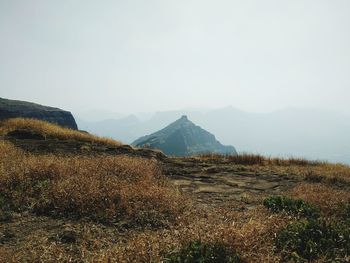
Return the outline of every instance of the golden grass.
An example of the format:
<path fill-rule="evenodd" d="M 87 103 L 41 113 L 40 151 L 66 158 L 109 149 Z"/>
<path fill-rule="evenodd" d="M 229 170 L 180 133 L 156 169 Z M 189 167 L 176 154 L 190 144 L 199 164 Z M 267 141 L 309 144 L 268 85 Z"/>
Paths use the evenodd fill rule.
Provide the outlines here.
<path fill-rule="evenodd" d="M 127 242 L 122 242 L 103 252 L 94 259 L 99 262 L 163 262 L 165 255 L 171 251 L 176 251 L 190 241 L 199 240 L 204 243 L 219 242 L 239 254 L 243 262 L 278 262 L 279 255 L 274 253 L 274 237 L 277 231 L 287 224 L 290 220 L 279 215 L 270 215 L 263 207 L 258 208 L 248 212 L 243 213 L 217 210 L 197 211 L 197 216 L 192 215 L 185 219 L 177 226 L 168 230 L 148 231 L 141 233 L 133 233 Z"/>
<path fill-rule="evenodd" d="M 52 233 L 46 233 L 39 220 L 37 229 L 22 237 L 23 241 L 18 246 L 0 250 L 0 256 L 8 261 L 53 262 L 59 260 L 65 262 L 161 262 L 166 254 L 179 248 L 190 241 L 200 240 L 204 242 L 220 241 L 232 250 L 237 251 L 246 262 L 269 261 L 279 258 L 273 251 L 274 233 L 288 221 L 279 215 L 270 215 L 268 211 L 262 207 L 243 213 L 233 211 L 229 208 L 216 209 L 208 207 L 203 208 L 191 206 L 188 200 L 164 178 L 155 161 L 123 156 L 117 157 L 93 157 L 75 156 L 67 158 L 50 155 L 37 156 L 26 153 L 16 148 L 12 144 L 1 141 L 0 146 L 0 193 L 9 203 L 9 208 L 18 212 L 29 211 L 56 216 L 52 220 L 57 217 L 66 220 L 84 218 L 96 223 L 102 222 L 115 223 L 126 220 L 129 230 L 125 238 L 117 238 L 117 243 L 104 232 L 106 228 L 100 227 L 100 238 L 92 233 L 95 226 L 78 221 L 70 226 L 80 236 L 75 244 L 66 244 L 52 239 Z M 20 224 L 35 229 L 32 222 L 29 218 L 29 222 Z"/>
<path fill-rule="evenodd" d="M 186 206 L 186 199 L 177 189 L 173 187 L 161 173 L 155 161 L 139 158 L 133 158 L 125 156 L 94 157 L 74 156 L 76 157 L 38 156 L 26 154 L 8 143 L 0 142 L 0 196 L 4 200 L 8 208 L 20 211 L 28 210 L 40 213 L 79 217 L 87 217 L 97 220 L 114 221 L 119 218 L 126 218 L 140 225 L 146 224 L 157 225 L 176 218 Z"/>
<path fill-rule="evenodd" d="M 16 130 L 28 130 L 33 131 L 42 135 L 47 138 L 54 138 L 66 140 L 74 140 L 85 141 L 94 143 L 110 145 L 115 146 L 120 146 L 121 143 L 112 139 L 95 136 L 88 133 L 66 128 L 61 127 L 61 126 L 44 121 L 34 119 L 24 118 L 15 118 L 6 120 L 0 122 L 0 135 L 4 136 L 10 132 Z"/>
<path fill-rule="evenodd" d="M 331 186 L 318 183 L 301 183 L 296 186 L 290 190 L 289 195 L 294 198 L 301 199 L 309 203 L 319 206 L 324 215 L 331 216 L 341 216 L 344 211 L 344 206 L 350 203 L 350 192 L 348 191 L 336 189 Z"/>
<path fill-rule="evenodd" d="M 237 203 L 214 206 L 200 204 L 196 206 L 164 177 L 156 161 L 124 156 L 101 156 L 89 157 L 81 155 L 66 157 L 51 155 L 32 155 L 17 148 L 8 142 L 0 141 L 0 209 L 19 215 L 29 212 L 29 216 L 23 216 L 0 226 L 0 236 L 5 224 L 10 229 L 19 229 L 14 245 L 0 245 L 0 262 L 162 262 L 167 253 L 177 250 L 190 241 L 214 242 L 219 241 L 238 253 L 244 262 L 281 262 L 281 256 L 275 249 L 275 238 L 277 233 L 290 222 L 296 219 L 283 214 L 272 214 L 260 204 L 253 209 L 238 212 L 233 210 Z M 319 206 L 325 215 L 340 216 L 344 205 L 350 202 L 349 191 L 336 189 L 332 184 L 350 182 L 350 167 L 345 165 L 337 165 L 307 161 L 303 159 L 274 159 L 256 155 L 244 155 L 239 157 L 214 155 L 196 157 L 207 161 L 222 162 L 243 167 L 249 171 L 263 174 L 274 173 L 297 176 L 310 181 L 320 181 L 316 183 L 302 182 L 285 194 Z M 37 121 L 17 119 L 1 124 L 0 135 L 16 129 L 27 129 L 34 130 L 48 137 L 66 139 L 78 139 L 76 130 L 62 136 L 62 128 L 55 132 L 44 123 L 32 126 Z M 77 235 L 76 242 L 67 244 L 58 239 L 60 232 L 67 227 Z M 89 137 L 90 142 L 103 143 L 99 139 L 93 140 L 89 135 L 81 133 Z M 124 230 L 118 233 L 120 227 Z"/>
<path fill-rule="evenodd" d="M 211 161 L 222 161 L 227 162 L 233 164 L 250 165 L 281 166 L 314 166 L 318 165 L 325 164 L 325 162 L 308 160 L 303 158 L 289 157 L 291 158 L 280 158 L 268 157 L 258 154 L 247 154 L 247 153 L 235 155 L 226 155 L 211 153 L 213 154 L 206 154 L 200 155 L 196 157 L 202 160 Z"/>
<path fill-rule="evenodd" d="M 322 181 L 331 184 L 350 184 L 350 167 L 349 165 L 341 164 L 325 164 L 317 166 L 307 169 L 304 173 L 306 180 L 314 182 L 318 182 Z"/>

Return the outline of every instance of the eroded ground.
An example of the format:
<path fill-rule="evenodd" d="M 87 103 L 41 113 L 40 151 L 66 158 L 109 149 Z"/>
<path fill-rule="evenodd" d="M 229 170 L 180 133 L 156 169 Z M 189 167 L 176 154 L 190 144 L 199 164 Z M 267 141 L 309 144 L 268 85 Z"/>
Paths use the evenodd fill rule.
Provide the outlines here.
<path fill-rule="evenodd" d="M 226 162 L 216 162 L 199 160 L 192 158 L 171 158 L 166 164 L 164 168 L 165 172 L 180 189 L 184 192 L 190 193 L 197 201 L 212 204 L 216 204 L 228 201 L 242 201 L 249 207 L 254 204 L 246 198 L 253 199 L 259 199 L 264 196 L 280 194 L 290 189 L 298 182 L 303 179 L 299 176 L 291 173 L 276 171 L 267 167 L 262 168 L 260 167 L 237 165 Z"/>

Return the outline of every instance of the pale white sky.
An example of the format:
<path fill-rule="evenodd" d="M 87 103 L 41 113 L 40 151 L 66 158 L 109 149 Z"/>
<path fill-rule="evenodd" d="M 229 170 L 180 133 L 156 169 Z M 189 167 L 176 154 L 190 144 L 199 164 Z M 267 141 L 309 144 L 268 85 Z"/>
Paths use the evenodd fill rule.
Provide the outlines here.
<path fill-rule="evenodd" d="M 211 0 L 126 0 L 122 1 L 54 0 L 0 0 L 0 97 L 32 101 L 75 111 L 102 109 L 117 112 L 132 112 L 166 110 L 199 107 L 215 108 L 230 105 L 248 111 L 269 111 L 288 107 L 317 108 L 328 109 L 350 113 L 350 0 Z"/>

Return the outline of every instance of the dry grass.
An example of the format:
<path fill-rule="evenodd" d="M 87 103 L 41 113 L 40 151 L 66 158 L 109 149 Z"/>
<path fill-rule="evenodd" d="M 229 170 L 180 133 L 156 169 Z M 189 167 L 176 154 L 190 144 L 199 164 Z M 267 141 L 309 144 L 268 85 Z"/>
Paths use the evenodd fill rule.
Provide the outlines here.
<path fill-rule="evenodd" d="M 273 252 L 274 233 L 288 222 L 281 215 L 272 215 L 262 207 L 246 212 L 234 212 L 229 208 L 207 208 L 192 207 L 187 199 L 162 176 L 156 162 L 139 158 L 122 157 L 89 157 L 77 156 L 68 158 L 53 156 L 36 156 L 28 154 L 16 148 L 10 143 L 0 142 L 0 191 L 2 198 L 6 199 L 6 208 L 20 212 L 29 211 L 56 216 L 49 220 L 70 220 L 84 218 L 97 224 L 107 222 L 106 227 L 99 226 L 99 235 L 93 234 L 95 226 L 83 221 L 75 221 L 71 226 L 78 237 L 75 243 L 67 244 L 52 238 L 52 225 L 45 230 L 44 223 L 30 217 L 27 222 L 19 223 L 18 228 L 29 226 L 26 235 L 20 234 L 22 242 L 16 246 L 0 250 L 0 258 L 5 258 L 7 263 L 13 261 L 40 262 L 123 262 L 161 262 L 169 252 L 178 250 L 182 246 L 190 241 L 200 240 L 204 242 L 220 241 L 233 251 L 237 251 L 246 262 L 274 261 L 279 257 Z M 122 221 L 128 222 L 128 231 L 124 238 L 108 237 L 106 228 L 111 223 L 117 223 Z"/>
<path fill-rule="evenodd" d="M 249 154 L 243 153 L 245 154 L 233 155 L 211 154 L 206 154 L 197 156 L 200 160 L 215 161 L 222 161 L 227 162 L 233 164 L 250 165 L 283 166 L 315 166 L 319 165 L 324 164 L 324 162 L 318 161 L 313 161 L 302 158 L 297 158 L 293 157 L 289 158 L 279 158 L 267 157 L 262 155 L 256 154 Z"/>
<path fill-rule="evenodd" d="M 241 213 L 224 210 L 203 211 L 194 218 L 193 215 L 183 220 L 182 224 L 169 230 L 163 230 L 155 232 L 149 231 L 142 233 L 134 233 L 127 242 L 118 244 L 97 257 L 97 261 L 108 262 L 115 260 L 117 262 L 122 262 L 126 259 L 127 262 L 162 262 L 169 251 L 173 252 L 186 245 L 190 241 L 200 240 L 203 243 L 211 243 L 220 242 L 233 251 L 237 252 L 243 262 L 278 262 L 279 255 L 274 253 L 274 235 L 290 221 L 279 215 L 271 215 L 263 208 L 260 207 L 251 211 L 245 213 Z"/>
<path fill-rule="evenodd" d="M 131 158 L 126 156 L 110 157 L 91 157 L 77 156 L 68 158 L 53 156 L 35 156 L 22 152 L 8 143 L 0 142 L 0 153 L 2 157 L 0 161 L 0 198 L 4 199 L 5 206 L 9 209 L 19 211 L 28 210 L 40 213 L 79 217 L 87 217 L 97 220 L 114 221 L 119 218 L 128 218 L 139 225 L 148 224 L 157 225 L 176 218 L 186 206 L 186 200 L 161 174 L 156 162 L 140 158 Z"/>
<path fill-rule="evenodd" d="M 276 251 L 275 238 L 279 231 L 296 219 L 288 215 L 271 213 L 260 204 L 254 208 L 241 211 L 234 210 L 235 202 L 212 206 L 199 203 L 195 205 L 164 177 L 156 161 L 124 156 L 100 156 L 90 157 L 79 155 L 65 157 L 53 155 L 32 155 L 14 147 L 11 143 L 0 141 L 0 217 L 2 211 L 14 213 L 13 221 L 0 223 L 0 262 L 162 262 L 170 252 L 177 251 L 188 242 L 199 240 L 206 243 L 218 241 L 239 254 L 244 262 L 283 262 L 280 252 Z M 257 174 L 277 174 L 298 176 L 317 183 L 301 182 L 285 194 L 319 206 L 324 215 L 333 217 L 342 216 L 344 206 L 350 202 L 350 195 L 346 188 L 339 190 L 333 184 L 350 182 L 350 167 L 343 165 L 336 165 L 291 158 L 287 159 L 268 158 L 258 155 L 223 156 L 219 155 L 204 155 L 196 158 L 210 162 L 224 162 L 224 166 L 241 167 Z M 16 129 L 30 129 L 51 138 L 86 140 L 80 138 L 80 132 L 70 131 L 63 136 L 65 129 L 52 125 L 61 131 L 53 131 L 50 124 L 40 122 L 17 119 L 1 124 L 0 135 Z M 76 239 L 73 243 L 63 242 L 59 235 L 66 229 L 73 232 Z M 14 231 L 16 238 L 2 246 L 1 235 L 7 230 Z M 94 140 L 89 135 L 81 133 L 88 140 L 101 143 L 100 139 Z"/>
<path fill-rule="evenodd" d="M 307 169 L 304 173 L 306 180 L 313 182 L 325 182 L 329 184 L 350 184 L 350 166 L 342 164 L 325 164 L 317 166 Z"/>
<path fill-rule="evenodd" d="M 120 146 L 121 143 L 112 139 L 95 136 L 87 133 L 67 128 L 64 128 L 58 125 L 39 120 L 34 119 L 20 118 L 15 118 L 6 120 L 0 122 L 0 135 L 5 135 L 12 131 L 17 130 L 27 130 L 35 132 L 42 135 L 46 138 L 51 138 L 67 140 L 75 140 L 84 141 L 115 146 Z"/>
<path fill-rule="evenodd" d="M 335 189 L 331 186 L 325 185 L 318 183 L 310 184 L 312 183 L 302 183 L 293 188 L 288 194 L 294 198 L 302 199 L 307 202 L 319 206 L 324 215 L 331 216 L 340 216 L 343 214 L 345 206 L 350 203 L 350 192 L 348 191 Z"/>

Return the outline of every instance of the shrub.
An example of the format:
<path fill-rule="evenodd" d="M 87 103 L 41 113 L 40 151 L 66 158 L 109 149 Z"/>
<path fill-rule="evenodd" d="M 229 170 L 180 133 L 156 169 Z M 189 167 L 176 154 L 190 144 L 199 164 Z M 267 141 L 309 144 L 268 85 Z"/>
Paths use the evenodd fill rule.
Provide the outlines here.
<path fill-rule="evenodd" d="M 282 252 L 282 256 L 287 260 L 293 259 L 299 261 L 308 260 L 308 261 L 323 257 L 334 260 L 344 257 L 350 253 L 350 233 L 349 226 L 341 223 L 334 223 L 332 224 L 320 219 L 318 220 L 304 220 L 291 223 L 278 234 L 276 240 L 276 246 L 278 250 Z"/>
<path fill-rule="evenodd" d="M 194 241 L 189 243 L 183 247 L 179 251 L 172 253 L 166 257 L 165 262 L 172 263 L 237 263 L 241 262 L 241 261 L 238 255 L 230 250 L 223 244 L 217 242 L 215 243 L 203 243 L 200 241 Z"/>
<path fill-rule="evenodd" d="M 273 197 L 266 198 L 263 203 L 265 207 L 274 212 L 284 212 L 291 215 L 302 216 L 308 217 L 311 218 L 317 218 L 320 216 L 320 212 L 319 208 L 313 205 L 309 204 L 304 201 L 300 199 L 292 199 L 288 197 L 282 196 L 271 196 Z"/>

